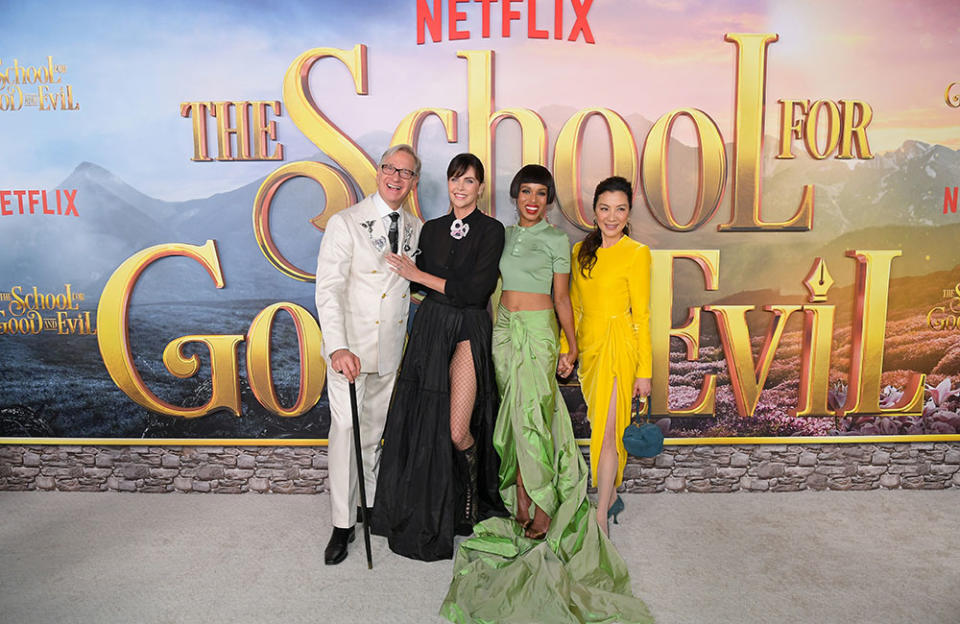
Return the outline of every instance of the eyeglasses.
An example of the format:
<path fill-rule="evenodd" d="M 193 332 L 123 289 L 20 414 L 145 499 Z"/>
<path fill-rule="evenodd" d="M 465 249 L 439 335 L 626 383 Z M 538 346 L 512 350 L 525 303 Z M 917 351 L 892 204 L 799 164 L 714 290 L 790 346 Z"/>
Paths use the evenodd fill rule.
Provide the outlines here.
<path fill-rule="evenodd" d="M 392 175 L 396 173 L 403 179 L 408 180 L 415 177 L 416 173 L 411 170 L 403 168 L 398 168 L 388 163 L 384 163 L 380 165 L 380 170 L 386 175 Z"/>

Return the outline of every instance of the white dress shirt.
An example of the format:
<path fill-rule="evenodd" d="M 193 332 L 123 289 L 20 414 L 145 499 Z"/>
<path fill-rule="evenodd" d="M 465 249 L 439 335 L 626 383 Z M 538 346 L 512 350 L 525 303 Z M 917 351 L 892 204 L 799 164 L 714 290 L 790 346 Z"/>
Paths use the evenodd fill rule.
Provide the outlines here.
<path fill-rule="evenodd" d="M 390 214 L 396 212 L 399 216 L 397 222 L 398 234 L 403 231 L 403 210 L 401 209 L 394 210 L 390 208 L 378 193 L 373 193 L 373 202 L 376 207 L 383 222 L 385 230 L 389 233 L 391 222 Z"/>

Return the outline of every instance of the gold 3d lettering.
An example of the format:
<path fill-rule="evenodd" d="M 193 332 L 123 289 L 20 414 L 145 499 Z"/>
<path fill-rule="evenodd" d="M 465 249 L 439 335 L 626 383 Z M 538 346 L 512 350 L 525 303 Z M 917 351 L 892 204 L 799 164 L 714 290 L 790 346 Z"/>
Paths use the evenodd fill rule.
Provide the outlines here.
<path fill-rule="evenodd" d="M 254 319 L 246 336 L 213 334 L 181 336 L 165 346 L 162 357 L 166 370 L 179 378 L 190 378 L 200 370 L 198 355 L 184 356 L 184 346 L 193 343 L 205 345 L 210 355 L 212 396 L 204 405 L 193 408 L 177 406 L 162 400 L 148 389 L 137 369 L 130 347 L 128 310 L 130 298 L 139 277 L 145 268 L 164 257 L 181 256 L 194 260 L 206 269 L 217 289 L 225 286 L 215 242 L 209 239 L 203 246 L 173 243 L 154 246 L 132 255 L 112 274 L 101 295 L 97 310 L 98 344 L 105 366 L 117 386 L 134 401 L 149 410 L 165 415 L 193 418 L 224 409 L 237 416 L 241 415 L 238 355 L 239 344 L 247 342 L 247 377 L 255 396 L 267 409 L 280 416 L 297 416 L 311 409 L 319 399 L 325 381 L 325 363 L 318 355 L 321 338 L 319 326 L 308 311 L 292 303 L 282 302 L 269 306 Z M 270 369 L 270 332 L 276 313 L 282 310 L 290 315 L 296 327 L 300 353 L 300 389 L 295 404 L 287 409 L 281 405 L 276 395 Z"/>
<path fill-rule="evenodd" d="M 717 290 L 719 286 L 719 250 L 652 250 L 652 281 L 660 286 L 651 293 L 651 326 L 653 366 L 651 409 L 653 413 L 681 417 L 713 414 L 716 381 L 715 374 L 706 374 L 698 396 L 689 406 L 671 409 L 669 405 L 669 367 L 671 338 L 684 341 L 688 361 L 698 360 L 701 312 L 712 313 L 716 320 L 738 413 L 742 418 L 753 415 L 787 321 L 793 314 L 803 313 L 804 322 L 801 344 L 800 383 L 798 403 L 790 415 L 818 417 L 833 416 L 834 412 L 826 407 L 835 306 L 816 303 L 801 305 L 766 305 L 763 309 L 773 315 L 758 358 L 753 358 L 746 312 L 755 309 L 753 305 L 715 305 L 689 308 L 688 322 L 678 328 L 672 326 L 674 289 L 673 266 L 676 260 L 693 260 L 703 271 L 705 291 Z M 900 402 L 888 408 L 880 407 L 880 389 L 891 262 L 902 253 L 897 250 L 853 250 L 846 253 L 857 262 L 855 288 L 856 306 L 852 331 L 852 352 L 849 389 L 845 403 L 838 411 L 838 416 L 851 415 L 907 416 L 921 414 L 925 375 L 913 372 Z"/>

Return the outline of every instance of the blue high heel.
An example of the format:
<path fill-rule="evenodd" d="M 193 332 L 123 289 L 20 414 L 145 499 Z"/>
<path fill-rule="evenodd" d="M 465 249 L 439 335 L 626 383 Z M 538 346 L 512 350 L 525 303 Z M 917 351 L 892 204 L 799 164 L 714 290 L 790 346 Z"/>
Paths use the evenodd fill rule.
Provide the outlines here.
<path fill-rule="evenodd" d="M 619 494 L 617 497 L 615 501 L 608 510 L 607 515 L 607 519 L 613 518 L 613 524 L 619 524 L 618 519 L 618 515 L 626 508 Z"/>

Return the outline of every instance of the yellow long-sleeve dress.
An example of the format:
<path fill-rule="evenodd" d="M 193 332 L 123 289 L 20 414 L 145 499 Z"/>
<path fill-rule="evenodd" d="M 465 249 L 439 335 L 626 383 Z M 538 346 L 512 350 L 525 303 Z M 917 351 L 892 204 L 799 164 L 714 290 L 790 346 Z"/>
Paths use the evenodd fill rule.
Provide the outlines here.
<path fill-rule="evenodd" d="M 597 260 L 587 276 L 583 275 L 578 257 L 581 243 L 577 243 L 572 249 L 571 284 L 570 293 L 580 357 L 579 378 L 591 426 L 590 461 L 593 486 L 597 485 L 597 468 L 610 401 L 616 380 L 616 432 L 618 467 L 615 485 L 621 485 L 627 454 L 620 436 L 631 420 L 632 391 L 635 378 L 651 378 L 652 370 L 649 312 L 651 255 L 648 247 L 624 235 L 618 242 L 607 248 L 600 247 L 597 251 Z M 561 351 L 566 351 L 566 344 L 561 344 Z"/>
<path fill-rule="evenodd" d="M 475 537 L 460 543 L 454 563 L 455 572 L 440 613 L 452 622 L 482 624 L 543 622 L 573 624 L 612 622 L 650 624 L 654 621 L 643 601 L 633 596 L 627 566 L 597 522 L 597 511 L 587 497 L 588 471 L 575 441 L 570 420 L 554 376 L 558 355 L 556 339 L 557 327 L 553 310 L 509 311 L 501 307 L 492 343 L 501 403 L 492 444 L 501 458 L 500 469 L 501 494 L 513 518 L 492 517 L 474 526 Z M 570 271 L 566 263 L 569 244 L 565 235 L 544 223 L 528 228 L 508 228 L 500 267 L 506 283 L 548 290 L 554 274 Z M 515 483 L 521 471 L 526 490 L 538 509 L 552 518 L 544 540 L 528 538 L 515 518 L 518 508 Z M 523 263 L 512 255 L 521 250 Z M 517 274 L 531 281 L 524 285 Z"/>

